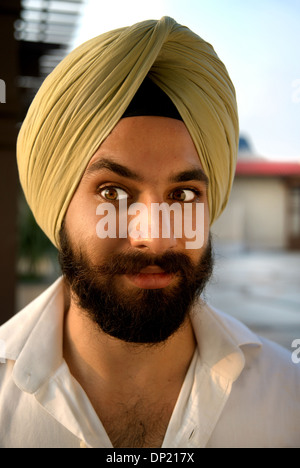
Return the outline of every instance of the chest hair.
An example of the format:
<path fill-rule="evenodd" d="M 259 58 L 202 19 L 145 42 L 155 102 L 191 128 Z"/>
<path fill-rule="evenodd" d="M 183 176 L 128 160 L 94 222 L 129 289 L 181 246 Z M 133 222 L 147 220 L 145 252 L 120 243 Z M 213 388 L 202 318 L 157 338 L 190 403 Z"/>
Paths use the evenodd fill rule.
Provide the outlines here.
<path fill-rule="evenodd" d="M 119 404 L 108 410 L 106 415 L 102 413 L 100 416 L 102 422 L 114 448 L 158 448 L 162 445 L 169 421 L 172 415 L 173 405 L 169 403 L 161 404 L 150 404 L 140 400 L 134 404 Z"/>

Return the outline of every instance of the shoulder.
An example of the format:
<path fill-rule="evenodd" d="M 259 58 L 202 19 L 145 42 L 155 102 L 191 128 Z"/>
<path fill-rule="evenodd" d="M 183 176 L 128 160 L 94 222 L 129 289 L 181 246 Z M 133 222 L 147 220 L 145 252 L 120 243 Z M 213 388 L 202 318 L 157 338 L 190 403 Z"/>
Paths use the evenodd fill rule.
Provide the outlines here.
<path fill-rule="evenodd" d="M 300 362 L 297 366 L 297 361 L 294 357 L 295 353 L 293 349 L 287 349 L 278 344 L 259 335 L 250 330 L 247 326 L 235 318 L 217 309 L 210 307 L 211 312 L 214 316 L 222 325 L 226 331 L 240 348 L 245 357 L 246 363 L 246 368 L 258 366 L 261 370 L 266 369 L 275 376 L 277 372 L 286 372 L 293 375 L 298 379 L 300 376 Z M 299 341 L 299 349 L 300 347 L 300 339 Z"/>
<path fill-rule="evenodd" d="M 62 278 L 59 278 L 39 296 L 0 327 L 0 359 L 7 359 L 15 361 L 18 357 L 25 344 L 42 317 L 46 309 L 48 309 L 52 302 L 55 301 L 60 294 L 63 288 Z"/>
<path fill-rule="evenodd" d="M 237 379 L 233 382 L 231 392 L 211 440 L 212 446 L 226 447 L 277 448 L 288 447 L 293 448 L 300 447 L 300 363 L 296 363 L 293 359 L 293 350 L 286 349 L 276 343 L 255 334 L 239 321 L 219 311 L 213 310 L 215 315 L 237 342 L 244 357 L 244 366 Z"/>
<path fill-rule="evenodd" d="M 257 390 L 261 387 L 269 390 L 271 394 L 279 393 L 287 389 L 292 393 L 298 392 L 300 396 L 300 364 L 293 357 L 293 349 L 287 349 L 274 342 L 256 334 L 238 320 L 222 312 L 214 310 L 215 313 L 226 327 L 234 336 L 245 358 L 245 366 L 239 378 L 241 379 L 246 378 L 251 379 L 255 384 Z M 296 401 L 300 403 L 300 399 L 298 396 Z"/>
<path fill-rule="evenodd" d="M 260 337 L 262 344 L 260 352 L 256 353 L 250 348 L 244 350 L 246 358 L 245 377 L 252 380 L 256 390 L 257 398 L 261 398 L 265 403 L 266 407 L 272 408 L 281 414 L 284 420 L 288 413 L 290 418 L 294 414 L 300 419 L 300 364 L 295 363 L 292 358 L 292 350 L 288 350 L 273 342 L 264 338 Z"/>

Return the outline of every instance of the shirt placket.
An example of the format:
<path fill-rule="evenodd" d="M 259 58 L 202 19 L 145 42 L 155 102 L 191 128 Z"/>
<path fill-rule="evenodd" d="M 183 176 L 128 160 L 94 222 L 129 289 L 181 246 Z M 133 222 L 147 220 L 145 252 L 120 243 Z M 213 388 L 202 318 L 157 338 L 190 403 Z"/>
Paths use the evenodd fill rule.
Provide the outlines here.
<path fill-rule="evenodd" d="M 189 381 L 186 382 L 186 387 L 180 396 L 171 419 L 166 436 L 162 448 L 205 448 L 218 421 L 231 391 L 232 384 L 231 380 L 218 374 L 206 365 L 201 363 L 199 358 L 198 358 L 193 377 L 189 376 Z"/>

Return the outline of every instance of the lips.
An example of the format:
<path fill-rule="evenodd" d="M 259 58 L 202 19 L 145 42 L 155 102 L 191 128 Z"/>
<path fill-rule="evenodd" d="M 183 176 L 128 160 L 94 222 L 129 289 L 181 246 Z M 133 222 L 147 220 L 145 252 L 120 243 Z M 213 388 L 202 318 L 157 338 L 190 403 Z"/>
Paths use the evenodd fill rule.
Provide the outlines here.
<path fill-rule="evenodd" d="M 158 266 L 154 265 L 155 266 L 148 266 L 145 268 L 141 269 L 139 273 L 142 274 L 163 274 L 166 272 L 163 269 Z"/>
<path fill-rule="evenodd" d="M 167 273 L 158 266 L 149 266 L 142 269 L 138 274 L 132 275 L 127 274 L 126 277 L 131 283 L 140 288 L 145 289 L 159 289 L 167 287 L 171 283 L 175 276 L 175 273 Z"/>

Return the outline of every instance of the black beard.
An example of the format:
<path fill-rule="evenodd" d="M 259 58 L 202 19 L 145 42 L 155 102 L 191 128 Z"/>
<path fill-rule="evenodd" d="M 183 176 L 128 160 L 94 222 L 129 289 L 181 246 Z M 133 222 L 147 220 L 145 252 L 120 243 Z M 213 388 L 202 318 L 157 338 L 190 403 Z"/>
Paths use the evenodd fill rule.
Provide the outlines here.
<path fill-rule="evenodd" d="M 202 257 L 196 266 L 184 253 L 169 252 L 158 256 L 150 256 L 138 251 L 110 255 L 101 266 L 94 266 L 82 251 L 76 252 L 72 248 L 65 229 L 63 225 L 60 234 L 60 243 L 59 260 L 63 274 L 79 307 L 99 326 L 102 331 L 111 336 L 130 343 L 156 344 L 164 342 L 177 331 L 185 322 L 193 304 L 203 291 L 212 274 L 213 266 L 212 244 L 210 239 Z M 118 275 L 127 274 L 137 274 L 142 269 L 152 264 L 160 267 L 167 273 L 175 273 L 178 277 L 175 285 L 159 289 L 140 289 L 122 290 L 118 285 Z"/>

